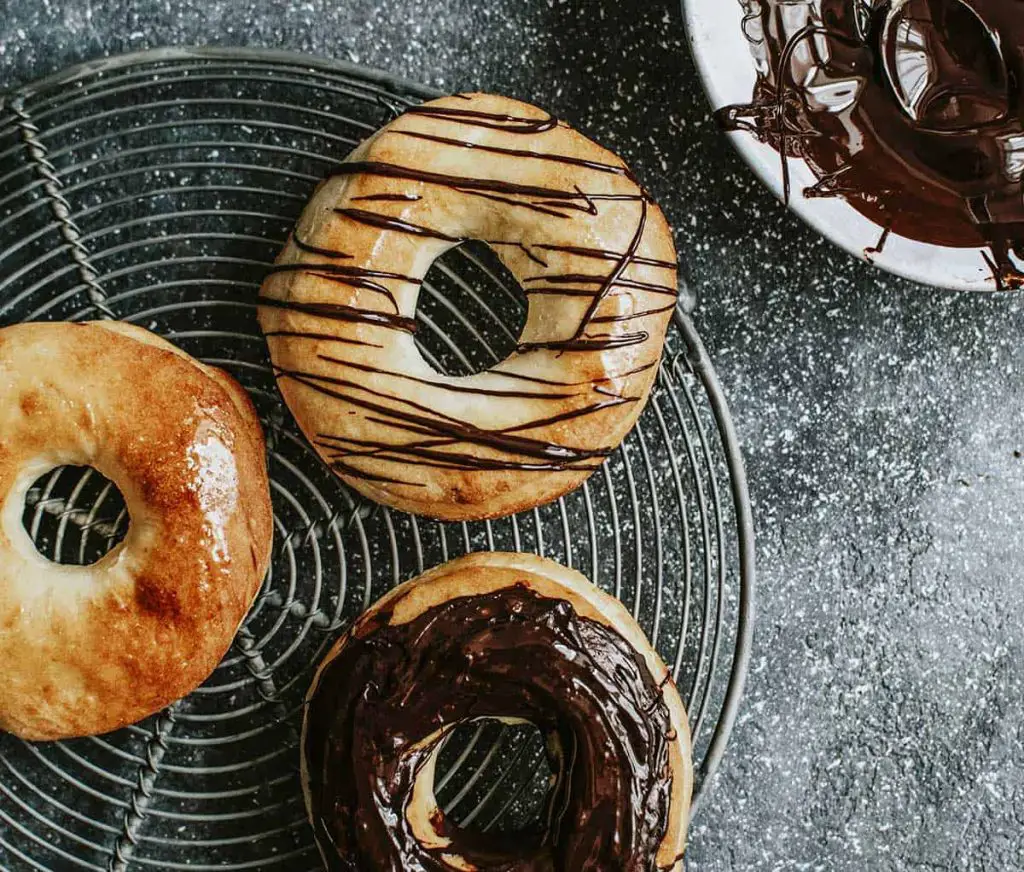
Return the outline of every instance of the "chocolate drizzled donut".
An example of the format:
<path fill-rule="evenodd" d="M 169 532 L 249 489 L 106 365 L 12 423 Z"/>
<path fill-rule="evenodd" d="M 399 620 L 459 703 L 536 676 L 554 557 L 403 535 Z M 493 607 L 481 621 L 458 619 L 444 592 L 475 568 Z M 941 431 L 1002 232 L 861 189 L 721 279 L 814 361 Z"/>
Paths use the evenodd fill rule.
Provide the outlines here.
<path fill-rule="evenodd" d="M 351 486 L 375 500 L 405 510 L 451 520 L 496 517 L 546 502 L 576 487 L 605 460 L 637 420 L 652 386 L 677 294 L 674 247 L 663 215 L 622 162 L 544 111 L 491 95 L 462 95 L 411 108 L 357 149 L 318 190 L 261 290 L 260 313 L 280 387 L 301 428 L 334 471 Z M 416 301 L 426 272 L 439 255 L 468 239 L 485 240 L 522 285 L 529 303 L 526 326 L 514 354 L 491 369 L 465 378 L 434 372 L 414 347 Z"/>

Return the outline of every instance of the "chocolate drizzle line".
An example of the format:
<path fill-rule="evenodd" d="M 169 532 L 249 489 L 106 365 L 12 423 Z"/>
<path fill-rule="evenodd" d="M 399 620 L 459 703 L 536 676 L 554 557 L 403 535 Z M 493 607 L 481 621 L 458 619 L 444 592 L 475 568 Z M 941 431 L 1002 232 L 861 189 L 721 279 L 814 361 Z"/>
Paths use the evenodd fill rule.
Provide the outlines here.
<path fill-rule="evenodd" d="M 352 368 L 369 373 L 387 376 L 426 385 L 453 392 L 505 398 L 527 398 L 547 401 L 567 399 L 577 395 L 573 393 L 563 393 L 515 391 L 487 388 L 479 388 L 461 384 L 453 384 L 417 377 L 410 374 L 346 360 L 326 355 L 318 355 L 319 359 L 338 366 Z"/>
<path fill-rule="evenodd" d="M 627 371 L 592 380 L 569 382 L 558 380 L 545 379 L 537 377 L 496 368 L 489 371 L 493 374 L 499 374 L 504 377 L 560 387 L 589 386 L 614 381 L 647 371 L 658 365 L 658 361 L 652 361 Z"/>
<path fill-rule="evenodd" d="M 411 235 L 442 240 L 457 243 L 463 241 L 461 237 L 454 237 L 437 230 L 370 211 L 348 208 L 335 208 L 334 212 L 359 223 L 381 229 L 395 231 Z"/>
<path fill-rule="evenodd" d="M 404 114 L 422 116 L 511 133 L 534 134 L 546 132 L 555 128 L 559 124 L 558 119 L 550 115 L 545 119 L 536 119 L 464 109 L 440 107 L 428 105 L 410 107 Z"/>
<path fill-rule="evenodd" d="M 640 401 L 618 385 L 613 391 L 603 387 L 652 369 L 656 361 L 615 374 L 569 383 L 494 369 L 492 376 L 554 388 L 550 391 L 478 386 L 450 380 L 421 378 L 345 357 L 319 353 L 318 360 L 339 371 L 334 375 L 275 366 L 276 376 L 359 409 L 366 421 L 394 432 L 394 439 L 366 440 L 351 434 L 317 433 L 316 442 L 334 468 L 343 474 L 383 483 L 412 484 L 400 471 L 393 475 L 369 473 L 358 465 L 361 458 L 394 463 L 397 468 L 418 465 L 449 469 L 560 472 L 593 471 L 613 449 L 579 448 L 522 435 Z M 632 264 L 674 271 L 675 263 L 639 256 L 650 208 L 647 193 L 590 194 L 575 183 L 567 189 L 445 174 L 383 161 L 359 161 L 340 164 L 330 176 L 372 176 L 424 185 L 440 185 L 467 196 L 483 197 L 510 207 L 529 209 L 553 218 L 568 219 L 579 213 L 597 214 L 602 202 L 637 203 L 637 226 L 625 251 L 509 240 L 487 240 L 494 247 L 515 247 L 534 263 L 547 270 L 548 264 L 538 252 L 566 255 L 610 263 L 607 273 L 555 273 L 528 278 L 527 294 L 589 298 L 575 333 L 566 339 L 520 343 L 517 352 L 598 353 L 642 345 L 651 338 L 646 329 L 607 333 L 588 328 L 662 315 L 675 305 L 623 313 L 599 314 L 608 296 L 625 296 L 631 289 L 676 298 L 677 288 L 625 277 Z M 301 272 L 383 296 L 395 312 L 381 312 L 339 304 L 283 300 L 261 295 L 258 303 L 316 318 L 364 324 L 368 327 L 414 333 L 416 320 L 401 315 L 390 282 L 419 284 L 423 281 L 400 274 L 304 260 L 274 266 L 270 273 Z M 579 397 L 577 407 L 502 429 L 486 429 L 417 402 L 376 379 L 359 379 L 360 373 L 425 385 L 453 393 L 512 400 L 564 401 Z M 404 205 L 421 200 L 419 193 L 387 191 L 352 198 L 363 203 L 395 204 L 398 213 L 345 205 L 332 210 L 339 218 L 377 229 L 454 244 L 467 240 L 408 218 Z M 452 137 L 402 130 L 395 133 L 449 147 L 485 151 L 515 159 L 549 162 L 636 181 L 625 167 L 532 150 L 480 145 Z M 463 109 L 426 106 L 412 108 L 407 114 L 523 135 L 542 134 L 558 125 L 554 118 L 532 119 Z M 270 335 L 315 341 L 330 338 L 328 334 L 312 329 L 279 331 Z M 329 259 L 346 259 L 349 255 L 310 245 L 293 236 L 299 250 Z M 382 346 L 359 337 L 352 345 Z M 476 452 L 459 451 L 458 445 L 474 445 Z"/>
<path fill-rule="evenodd" d="M 489 240 L 485 242 L 492 247 L 514 247 L 521 251 L 525 256 L 533 262 L 542 267 L 547 268 L 548 263 L 536 255 L 530 246 L 520 242 L 514 242 L 495 240 Z"/>
<path fill-rule="evenodd" d="M 313 245 L 302 240 L 297 233 L 293 233 L 291 238 L 296 247 L 305 252 L 314 254 L 331 259 L 351 259 L 352 255 Z"/>
<path fill-rule="evenodd" d="M 548 471 L 562 470 L 579 461 L 607 457 L 612 449 L 577 449 L 529 437 L 510 435 L 515 432 L 547 426 L 551 423 L 590 415 L 607 408 L 636 400 L 631 399 L 597 403 L 544 419 L 540 419 L 512 428 L 493 430 L 478 427 L 469 422 L 439 413 L 411 400 L 390 395 L 353 381 L 312 373 L 277 369 L 278 378 L 288 378 L 326 395 L 345 400 L 352 405 L 381 415 L 384 422 L 393 429 L 437 437 L 450 437 L 462 442 L 496 450 L 514 456 L 546 460 Z M 412 412 L 363 398 L 357 393 L 365 393 L 418 410 Z M 402 447 L 379 442 L 381 448 L 393 449 Z M 521 468 L 534 469 L 539 468 L 531 465 Z"/>
<path fill-rule="evenodd" d="M 587 198 L 586 194 L 534 185 L 526 185 L 494 179 L 478 179 L 439 173 L 378 161 L 354 161 L 340 164 L 329 176 L 370 175 L 439 185 L 462 191 L 483 191 L 525 196 L 547 198 L 553 201 L 573 201 Z M 639 199 L 639 196 L 629 195 L 621 199 Z"/>
<path fill-rule="evenodd" d="M 367 201 L 371 202 L 375 201 L 388 202 L 414 202 L 421 199 L 420 195 L 410 194 L 405 194 L 381 193 L 352 197 L 353 202 L 358 201 Z"/>
<path fill-rule="evenodd" d="M 309 776 L 310 811 L 315 833 L 331 872 L 405 872 L 450 869 L 444 855 L 460 855 L 476 868 L 523 872 L 658 872 L 657 853 L 669 827 L 672 779 L 669 758 L 671 719 L 661 686 L 651 676 L 641 657 L 615 629 L 579 615 L 568 601 L 542 597 L 521 583 L 489 594 L 454 598 L 427 610 L 405 624 L 392 625 L 385 611 L 362 621 L 324 669 L 307 707 L 302 753 Z M 449 729 L 477 718 L 518 717 L 535 724 L 546 737 L 555 776 L 541 830 L 503 839 L 454 827 L 439 810 L 431 820 L 437 832 L 452 841 L 446 849 L 423 846 L 409 824 L 408 815 L 414 784 Z"/>
<path fill-rule="evenodd" d="M 573 351 L 596 352 L 622 348 L 642 344 L 651 337 L 647 331 L 637 331 L 632 333 L 588 335 L 573 339 L 521 343 L 517 349 L 522 353 L 543 349 L 561 352 Z"/>
<path fill-rule="evenodd" d="M 607 281 L 606 276 L 581 274 L 566 274 L 564 275 L 545 275 L 530 277 L 524 280 L 528 284 L 541 281 L 548 281 L 559 285 L 588 284 L 603 284 Z M 678 288 L 644 282 L 619 278 L 610 286 L 642 290 L 652 293 L 670 296 L 674 298 L 678 296 Z M 527 288 L 525 293 L 553 292 L 549 288 Z M 598 292 L 588 292 L 584 291 L 583 294 L 593 294 Z M 572 293 L 567 290 L 562 293 Z"/>
<path fill-rule="evenodd" d="M 579 340 L 594 317 L 598 308 L 605 297 L 630 264 L 638 249 L 646 226 L 648 211 L 647 198 L 642 198 L 640 202 L 641 206 L 641 212 L 636 231 L 628 248 L 614 269 L 606 279 L 588 307 L 574 336 L 574 340 Z"/>
<path fill-rule="evenodd" d="M 260 293 L 257 305 L 287 310 L 323 319 L 365 324 L 393 329 L 412 334 L 417 330 L 416 320 L 399 315 L 357 308 L 342 304 L 278 300 Z"/>
<path fill-rule="evenodd" d="M 390 280 L 419 285 L 421 280 L 391 272 L 371 270 L 340 264 L 313 264 L 306 262 L 275 264 L 268 269 L 267 275 L 291 272 L 303 272 L 331 282 L 371 291 L 386 297 L 397 315 L 398 305 L 393 294 L 387 287 L 374 279 Z"/>
<path fill-rule="evenodd" d="M 613 260 L 617 261 L 623 257 L 623 253 L 599 249 L 575 246 L 563 246 L 544 244 L 539 244 L 533 247 L 541 250 L 555 252 L 561 252 L 582 257 L 588 257 L 601 260 Z M 632 262 L 639 265 L 648 265 L 671 270 L 675 270 L 677 265 L 671 262 L 642 257 L 634 255 Z"/>
<path fill-rule="evenodd" d="M 393 132 L 396 135 L 490 153 L 529 159 L 535 159 L 575 166 L 618 175 L 629 175 L 627 167 L 607 164 L 569 156 L 493 146 L 420 132 L 403 130 Z"/>
<path fill-rule="evenodd" d="M 354 457 L 372 457 L 397 463 L 451 470 L 531 471 L 557 472 L 587 470 L 593 471 L 599 468 L 600 464 L 555 465 L 539 461 L 516 461 L 500 458 L 488 458 L 457 451 L 437 451 L 419 444 L 406 444 L 384 447 L 378 442 L 336 436 L 327 438 L 317 443 L 332 448 L 332 441 L 338 445 L 351 445 L 370 448 L 366 453 L 348 450 L 339 455 L 342 461 Z M 439 443 L 447 445 L 455 444 L 452 440 Z M 338 458 L 332 454 L 331 459 L 333 463 Z"/>
<path fill-rule="evenodd" d="M 674 302 L 663 306 L 647 310 L 602 316 L 595 316 L 591 318 L 591 323 L 620 323 L 660 314 L 673 310 L 676 304 Z"/>
<path fill-rule="evenodd" d="M 891 225 L 884 228 L 878 241 L 874 246 L 865 249 L 865 254 L 870 255 L 881 254 L 884 250 L 886 244 L 891 234 Z"/>
<path fill-rule="evenodd" d="M 805 197 L 841 197 L 880 228 L 880 242 L 864 251 L 866 257 L 879 254 L 891 234 L 944 248 L 981 248 L 999 288 L 1024 288 L 1024 193 L 1019 169 L 1024 151 L 1024 16 L 1020 0 L 909 0 L 899 8 L 888 2 L 864 4 L 840 0 L 818 0 L 808 5 L 809 21 L 788 31 L 781 0 L 758 0 L 744 20 L 744 33 L 760 35 L 752 47 L 769 70 L 758 77 L 750 103 L 722 107 L 715 115 L 723 129 L 747 131 L 779 151 L 785 201 L 793 191 L 787 157 L 802 158 L 818 180 L 803 192 Z M 903 73 L 915 77 L 912 87 L 903 85 Z"/>
<path fill-rule="evenodd" d="M 559 211 L 550 206 L 558 206 L 562 209 L 590 212 L 590 208 L 568 203 L 540 203 L 520 200 L 480 191 L 458 188 L 454 189 L 468 196 L 473 196 L 515 207 L 525 208 L 538 213 L 552 217 L 565 219 L 572 217 L 563 211 Z"/>

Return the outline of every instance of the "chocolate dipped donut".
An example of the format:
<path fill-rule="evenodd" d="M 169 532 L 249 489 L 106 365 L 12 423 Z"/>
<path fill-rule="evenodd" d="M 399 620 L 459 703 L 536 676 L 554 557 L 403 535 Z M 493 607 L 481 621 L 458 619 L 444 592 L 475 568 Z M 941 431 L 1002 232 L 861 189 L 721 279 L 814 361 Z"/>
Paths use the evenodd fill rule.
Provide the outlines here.
<path fill-rule="evenodd" d="M 548 502 L 580 485 L 618 445 L 639 417 L 653 384 L 676 297 L 676 258 L 671 233 L 662 213 L 621 160 L 540 109 L 504 97 L 478 94 L 449 97 L 409 109 L 355 150 L 317 190 L 261 290 L 259 314 L 281 390 L 297 422 L 323 459 L 346 483 L 371 499 L 406 511 L 451 520 L 493 518 Z M 417 297 L 428 269 L 440 255 L 468 239 L 485 240 L 524 288 L 530 305 L 518 349 L 492 369 L 463 378 L 434 371 L 414 344 Z"/>
<path fill-rule="evenodd" d="M 271 554 L 272 518 L 263 435 L 254 407 L 243 389 L 228 374 L 203 364 L 146 330 L 120 322 L 20 324 L 0 331 L 0 728 L 27 739 L 46 740 L 107 732 L 142 719 L 195 689 L 210 675 L 228 649 L 262 582 Z M 93 565 L 77 566 L 52 563 L 38 552 L 22 523 L 26 494 L 40 476 L 60 465 L 91 465 L 119 487 L 131 521 L 125 539 Z"/>
<path fill-rule="evenodd" d="M 871 252 L 879 252 L 891 234 L 926 243 L 953 248 L 988 247 L 987 258 L 998 288 L 1024 287 L 1024 91 L 1024 8 L 1019 0 L 743 0 L 744 30 L 758 67 L 757 83 L 750 103 L 721 108 L 716 116 L 725 129 L 748 130 L 787 156 L 803 158 L 817 177 L 817 184 L 803 192 L 805 197 L 841 197 L 880 227 L 880 240 Z M 786 160 L 781 161 L 786 199 L 792 190 Z"/>
<path fill-rule="evenodd" d="M 573 570 L 534 555 L 485 553 L 462 557 L 397 588 L 368 611 L 331 650 L 321 666 L 309 692 L 302 736 L 302 771 L 307 807 L 327 869 L 396 872 L 461 870 L 654 872 L 681 869 L 692 784 L 691 752 L 686 712 L 666 668 L 624 607 Z M 433 787 L 435 764 L 443 740 L 453 728 L 482 717 L 534 723 L 545 736 L 555 779 L 548 798 L 543 834 L 501 839 L 458 829 L 438 809 Z"/>

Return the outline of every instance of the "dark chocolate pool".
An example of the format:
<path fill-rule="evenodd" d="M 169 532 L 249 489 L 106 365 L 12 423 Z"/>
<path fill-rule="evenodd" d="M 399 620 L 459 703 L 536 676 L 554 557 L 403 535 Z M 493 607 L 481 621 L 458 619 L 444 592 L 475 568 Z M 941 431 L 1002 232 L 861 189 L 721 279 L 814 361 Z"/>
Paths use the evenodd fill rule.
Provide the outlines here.
<path fill-rule="evenodd" d="M 758 78 L 750 103 L 722 107 L 716 118 L 725 129 L 749 131 L 784 155 L 804 158 L 818 182 L 803 192 L 805 197 L 841 197 L 880 227 L 879 252 L 890 234 L 944 247 L 983 248 L 999 289 L 1024 287 L 1024 98 L 1024 0 L 806 0 L 744 0 L 744 30 L 758 64 Z M 791 181 L 783 160 L 785 197 L 791 196 Z"/>

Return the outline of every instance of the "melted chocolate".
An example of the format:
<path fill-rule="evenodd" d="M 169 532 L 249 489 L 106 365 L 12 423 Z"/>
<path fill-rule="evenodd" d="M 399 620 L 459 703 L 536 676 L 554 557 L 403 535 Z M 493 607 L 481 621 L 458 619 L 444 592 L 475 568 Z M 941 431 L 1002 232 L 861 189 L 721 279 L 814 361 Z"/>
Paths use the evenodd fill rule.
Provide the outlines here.
<path fill-rule="evenodd" d="M 363 622 L 324 671 L 307 709 L 307 728 L 302 750 L 308 774 L 314 830 L 332 872 L 439 872 L 450 868 L 442 855 L 459 854 L 481 869 L 511 872 L 656 872 L 656 853 L 668 829 L 671 783 L 668 755 L 672 732 L 668 707 L 641 658 L 615 630 L 578 615 L 569 602 L 541 597 L 522 584 L 482 596 L 457 598 L 425 612 L 407 624 L 389 627 L 386 613 Z M 415 781 L 441 741 L 437 733 L 477 718 L 516 717 L 533 723 L 546 735 L 556 781 L 549 795 L 543 830 L 502 839 L 455 828 L 439 813 L 432 819 L 436 830 L 452 841 L 446 850 L 423 847 L 406 818 Z"/>
<path fill-rule="evenodd" d="M 993 273 L 999 288 L 1024 287 L 1024 198 L 1021 191 L 1024 172 L 1024 5 L 1020 0 L 908 0 L 902 7 L 887 1 L 811 0 L 802 18 L 781 0 L 750 0 L 743 27 L 762 66 L 751 103 L 719 109 L 718 122 L 728 130 L 748 130 L 786 155 L 804 158 L 819 181 L 803 193 L 810 197 L 842 197 L 880 227 L 880 241 L 865 254 L 880 252 L 890 233 L 937 246 L 990 248 Z M 786 201 L 792 188 L 787 165 L 782 161 Z"/>

